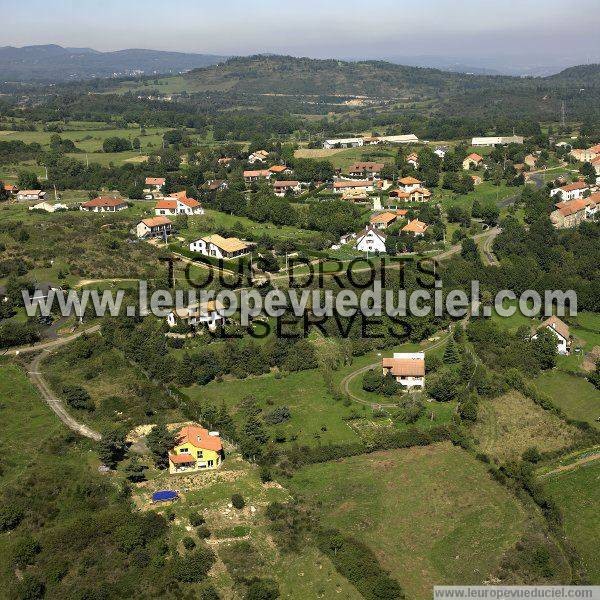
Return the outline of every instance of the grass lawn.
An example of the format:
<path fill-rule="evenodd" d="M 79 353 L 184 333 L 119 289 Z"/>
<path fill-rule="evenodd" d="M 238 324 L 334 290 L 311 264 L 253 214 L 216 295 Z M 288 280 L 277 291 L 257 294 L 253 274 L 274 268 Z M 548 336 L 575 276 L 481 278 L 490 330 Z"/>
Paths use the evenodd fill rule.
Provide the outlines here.
<path fill-rule="evenodd" d="M 485 181 L 475 187 L 474 191 L 467 194 L 457 194 L 439 187 L 433 190 L 435 199 L 441 202 L 445 209 L 451 206 L 459 206 L 471 208 L 474 201 L 477 200 L 482 204 L 491 203 L 496 204 L 506 198 L 515 195 L 520 195 L 521 188 L 506 186 L 503 182 L 500 186 L 496 186 L 489 182 Z"/>
<path fill-rule="evenodd" d="M 591 584 L 600 585 L 600 554 L 598 550 L 598 540 L 600 536 L 600 496 L 597 492 L 600 488 L 600 460 L 585 465 L 575 470 L 554 475 L 545 480 L 546 486 L 562 510 L 564 517 L 564 529 L 581 557 Z"/>
<path fill-rule="evenodd" d="M 600 391 L 586 380 L 556 369 L 544 373 L 535 380 L 536 387 L 541 391 L 549 395 L 554 403 L 561 408 L 571 418 L 588 422 L 600 430 L 600 423 L 596 421 L 600 415 Z"/>
<path fill-rule="evenodd" d="M 508 492 L 490 479 L 482 464 L 457 447 L 444 443 L 426 447 L 380 452 L 303 468 L 292 476 L 291 488 L 314 506 L 324 525 L 336 527 L 345 535 L 352 536 L 367 544 L 377 555 L 381 563 L 401 585 L 409 598 L 423 599 L 430 598 L 434 584 L 474 584 L 483 582 L 498 567 L 502 554 L 518 540 L 524 529 L 525 515 L 518 503 Z"/>
<path fill-rule="evenodd" d="M 536 447 L 543 452 L 558 450 L 569 446 L 577 440 L 579 430 L 564 423 L 561 419 L 538 406 L 529 399 L 516 392 L 510 392 L 494 400 L 485 400 L 481 402 L 477 421 L 472 430 L 473 435 L 479 442 L 479 448 L 491 457 L 502 462 L 518 458 L 528 447 Z"/>
<path fill-rule="evenodd" d="M 195 401 L 214 404 L 218 407 L 224 402 L 238 424 L 244 420 L 239 408 L 242 399 L 249 395 L 255 396 L 264 414 L 280 406 L 289 406 L 292 417 L 286 423 L 265 427 L 271 436 L 278 434 L 285 436 L 288 442 L 295 441 L 300 444 L 313 445 L 357 440 L 358 437 L 343 418 L 350 415 L 355 406 L 346 406 L 340 401 L 335 401 L 328 392 L 320 372 L 316 370 L 309 370 L 290 374 L 277 380 L 273 373 L 245 379 L 226 379 L 221 382 L 214 381 L 204 386 L 196 386 L 183 390 Z"/>

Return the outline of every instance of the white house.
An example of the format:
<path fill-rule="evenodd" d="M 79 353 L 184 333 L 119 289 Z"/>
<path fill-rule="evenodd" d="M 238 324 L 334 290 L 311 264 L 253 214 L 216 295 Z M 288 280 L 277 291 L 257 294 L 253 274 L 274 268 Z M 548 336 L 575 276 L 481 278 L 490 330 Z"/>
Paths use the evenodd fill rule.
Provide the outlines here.
<path fill-rule="evenodd" d="M 216 234 L 201 238 L 190 243 L 189 247 L 190 251 L 199 253 L 205 256 L 213 257 L 221 259 L 232 259 L 249 253 L 253 245 L 236 238 L 224 238 L 219 235 Z"/>
<path fill-rule="evenodd" d="M 269 152 L 268 152 L 264 150 L 259 150 L 249 155 L 248 160 L 249 164 L 253 164 L 257 162 L 265 162 L 269 156 Z"/>
<path fill-rule="evenodd" d="M 47 202 L 42 202 L 29 207 L 30 212 L 32 210 L 44 211 L 49 213 L 53 213 L 57 211 L 61 211 L 68 210 L 67 205 L 59 203 L 51 204 Z"/>
<path fill-rule="evenodd" d="M 393 358 L 383 358 L 382 363 L 382 370 L 384 375 L 391 374 L 396 380 L 400 384 L 408 388 L 424 388 L 425 384 L 425 352 L 417 352 L 415 353 L 394 353 Z"/>
<path fill-rule="evenodd" d="M 362 252 L 377 253 L 386 253 L 386 248 L 385 242 L 386 240 L 386 235 L 381 231 L 372 225 L 368 225 L 365 229 L 356 235 L 356 249 Z"/>
<path fill-rule="evenodd" d="M 204 210 L 199 202 L 195 199 L 186 197 L 186 191 L 172 194 L 167 198 L 158 201 L 154 209 L 155 215 L 160 216 L 191 215 L 200 215 L 204 214 Z"/>
<path fill-rule="evenodd" d="M 524 144 L 524 136 L 512 135 L 514 136 L 499 136 L 477 137 L 473 137 L 471 145 L 474 146 L 484 146 L 507 145 L 512 143 L 519 144 Z"/>
<path fill-rule="evenodd" d="M 300 193 L 301 189 L 300 182 L 298 181 L 275 181 L 273 185 L 275 195 L 280 197 L 284 197 L 288 191 L 292 193 L 296 194 Z"/>
<path fill-rule="evenodd" d="M 167 322 L 170 327 L 175 327 L 179 320 L 190 326 L 194 327 L 205 326 L 212 330 L 216 329 L 219 324 L 224 326 L 226 318 L 223 314 L 224 306 L 219 302 L 215 300 L 202 303 L 196 303 L 183 308 L 177 308 L 167 316 Z"/>
<path fill-rule="evenodd" d="M 563 201 L 569 201 L 583 198 L 585 192 L 589 190 L 589 185 L 582 181 L 572 183 L 557 188 L 553 188 L 550 193 L 551 197 L 557 196 L 558 194 Z"/>
<path fill-rule="evenodd" d="M 161 237 L 165 236 L 171 233 L 173 224 L 166 216 L 157 216 L 155 217 L 141 220 L 136 227 L 136 234 L 138 238 Z"/>
<path fill-rule="evenodd" d="M 364 144 L 364 138 L 343 138 L 341 139 L 332 139 L 326 140 L 323 144 L 324 149 L 344 148 L 357 147 L 362 147 Z"/>
<path fill-rule="evenodd" d="M 537 330 L 538 331 L 545 329 L 553 333 L 557 339 L 557 349 L 559 354 L 564 355 L 569 354 L 570 348 L 570 331 L 568 325 L 556 316 L 551 316 L 540 325 Z M 532 336 L 532 340 L 537 338 L 537 334 Z"/>
<path fill-rule="evenodd" d="M 127 209 L 127 203 L 122 198 L 106 197 L 97 197 L 89 201 L 85 202 L 80 205 L 80 210 L 91 212 L 115 212 Z"/>
<path fill-rule="evenodd" d="M 336 193 L 345 193 L 352 190 L 360 190 L 365 192 L 374 191 L 374 185 L 373 181 L 359 180 L 340 180 L 333 183 L 333 191 Z"/>
<path fill-rule="evenodd" d="M 42 190 L 21 190 L 17 192 L 17 200 L 22 201 L 35 201 L 44 200 L 46 193 Z"/>
<path fill-rule="evenodd" d="M 165 178 L 147 177 L 145 180 L 145 184 L 147 187 L 148 192 L 154 192 L 158 193 L 162 191 L 166 181 Z"/>
<path fill-rule="evenodd" d="M 399 179 L 399 185 L 402 191 L 409 193 L 421 187 L 423 182 L 413 177 L 409 176 L 405 177 Z"/>

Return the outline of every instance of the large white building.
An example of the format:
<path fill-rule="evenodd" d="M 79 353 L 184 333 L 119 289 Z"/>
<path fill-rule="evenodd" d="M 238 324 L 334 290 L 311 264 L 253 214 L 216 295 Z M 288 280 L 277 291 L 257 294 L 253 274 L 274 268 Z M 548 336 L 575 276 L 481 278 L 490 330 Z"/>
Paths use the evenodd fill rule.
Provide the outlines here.
<path fill-rule="evenodd" d="M 519 144 L 524 144 L 524 136 L 512 135 L 514 136 L 500 136 L 478 137 L 473 137 L 471 146 L 484 146 L 507 145 L 512 143 Z"/>
<path fill-rule="evenodd" d="M 382 363 L 383 374 L 386 375 L 389 373 L 395 378 L 398 383 L 408 388 L 424 388 L 425 384 L 425 352 L 417 352 L 415 353 L 394 353 L 393 358 L 383 358 Z"/>
<path fill-rule="evenodd" d="M 343 138 L 341 139 L 332 139 L 326 140 L 323 144 L 323 148 L 326 149 L 341 148 L 360 147 L 364 145 L 364 138 Z"/>

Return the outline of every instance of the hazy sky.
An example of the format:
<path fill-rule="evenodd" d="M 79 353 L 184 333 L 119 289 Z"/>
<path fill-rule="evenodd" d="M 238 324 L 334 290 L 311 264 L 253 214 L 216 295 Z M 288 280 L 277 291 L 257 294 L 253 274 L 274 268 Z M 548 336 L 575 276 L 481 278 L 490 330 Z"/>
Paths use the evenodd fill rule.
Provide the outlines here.
<path fill-rule="evenodd" d="M 539 64 L 545 58 L 552 62 L 559 58 L 569 63 L 600 61 L 600 0 L 258 0 L 0 0 L 2 23 L 0 45 L 19 45 L 55 43 L 67 46 L 89 46 L 103 51 L 135 47 L 223 54 L 244 54 L 271 52 L 316 57 L 362 57 L 367 58 L 427 55 L 449 56 L 467 59 L 472 57 L 529 56 Z"/>

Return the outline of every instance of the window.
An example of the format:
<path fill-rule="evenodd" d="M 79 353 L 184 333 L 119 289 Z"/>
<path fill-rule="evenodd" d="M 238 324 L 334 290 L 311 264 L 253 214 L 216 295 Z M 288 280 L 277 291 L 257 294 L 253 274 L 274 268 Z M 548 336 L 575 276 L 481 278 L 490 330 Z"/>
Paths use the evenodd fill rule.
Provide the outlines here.
<path fill-rule="evenodd" d="M 210 467 L 214 466 L 214 462 L 213 460 L 209 460 L 208 463 L 208 467 Z"/>
<path fill-rule="evenodd" d="M 197 454 L 198 459 L 199 458 L 203 458 L 203 453 L 200 449 Z"/>

